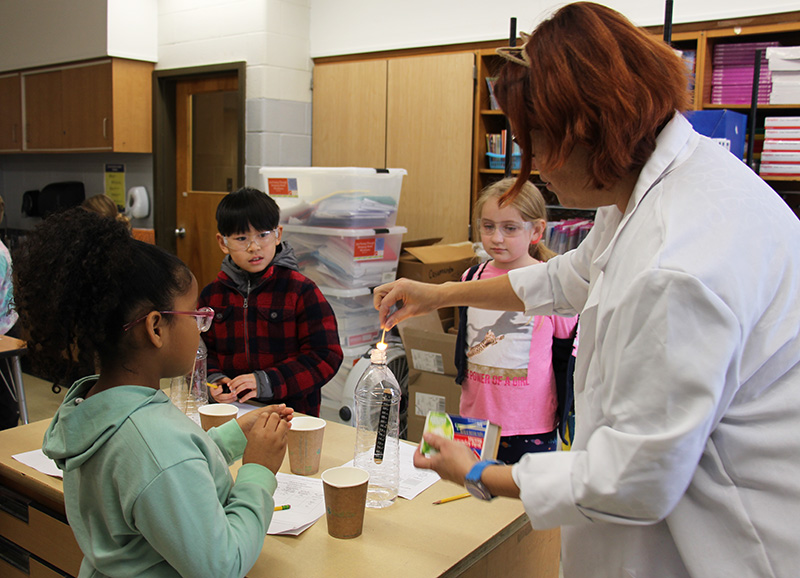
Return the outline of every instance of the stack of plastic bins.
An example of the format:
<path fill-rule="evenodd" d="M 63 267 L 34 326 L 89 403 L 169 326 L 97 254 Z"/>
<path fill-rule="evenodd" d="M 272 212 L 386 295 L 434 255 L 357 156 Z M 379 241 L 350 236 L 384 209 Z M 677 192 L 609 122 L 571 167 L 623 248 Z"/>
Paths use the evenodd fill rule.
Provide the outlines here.
<path fill-rule="evenodd" d="M 323 286 L 319 286 L 332 308 L 337 321 L 341 347 L 356 348 L 361 348 L 377 342 L 380 338 L 379 315 L 373 304 L 373 297 L 369 288 L 340 289 Z"/>
<path fill-rule="evenodd" d="M 294 225 L 284 225 L 283 239 L 291 245 L 295 252 L 301 272 L 321 286 L 342 289 L 370 288 L 395 280 L 402 239 L 402 235 L 406 232 L 406 228 L 400 226 L 370 229 L 340 229 Z"/>
<path fill-rule="evenodd" d="M 408 173 L 403 169 L 381 169 L 342 167 L 331 168 L 319 167 L 262 167 L 259 171 L 263 180 L 264 191 L 276 200 L 281 210 L 281 223 L 288 224 L 342 229 L 384 228 L 395 226 L 403 176 Z"/>
<path fill-rule="evenodd" d="M 343 167 L 261 167 L 264 190 L 280 205 L 284 240 L 292 246 L 297 257 L 300 271 L 316 283 L 333 308 L 345 357 L 339 373 L 322 389 L 324 418 L 350 423 L 338 413 L 342 407 L 352 406 L 352 400 L 341 399 L 343 395 L 352 395 L 344 390 L 351 369 L 380 337 L 379 317 L 372 304 L 371 288 L 395 279 L 404 228 L 395 225 L 405 169 L 382 169 Z"/>

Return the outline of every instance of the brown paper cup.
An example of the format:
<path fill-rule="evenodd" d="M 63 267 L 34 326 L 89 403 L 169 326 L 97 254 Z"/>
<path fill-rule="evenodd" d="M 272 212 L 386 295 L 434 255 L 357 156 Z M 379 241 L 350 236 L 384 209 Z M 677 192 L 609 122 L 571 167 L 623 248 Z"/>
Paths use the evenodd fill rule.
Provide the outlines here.
<path fill-rule="evenodd" d="M 320 418 L 307 416 L 299 416 L 292 419 L 288 439 L 288 449 L 291 473 L 302 475 L 312 475 L 318 473 L 325 425 L 325 420 Z"/>
<path fill-rule="evenodd" d="M 329 535 L 335 538 L 346 539 L 358 537 L 362 532 L 369 477 L 369 473 L 363 469 L 352 467 L 338 467 L 329 469 L 322 473 L 327 524 Z"/>
<path fill-rule="evenodd" d="M 210 404 L 199 407 L 200 420 L 202 428 L 206 431 L 213 427 L 219 426 L 237 417 L 238 409 L 235 405 L 221 403 L 219 404 Z"/>

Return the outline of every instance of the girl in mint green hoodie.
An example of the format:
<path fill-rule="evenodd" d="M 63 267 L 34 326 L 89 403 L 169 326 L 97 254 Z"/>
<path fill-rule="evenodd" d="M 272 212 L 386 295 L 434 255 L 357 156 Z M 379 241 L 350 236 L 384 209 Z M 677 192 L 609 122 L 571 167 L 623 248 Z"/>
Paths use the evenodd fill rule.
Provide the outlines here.
<path fill-rule="evenodd" d="M 214 312 L 196 310 L 198 287 L 194 276 L 178 258 L 154 246 L 133 239 L 124 224 L 75 208 L 49 218 L 27 237 L 15 259 L 17 307 L 30 334 L 29 350 L 50 374 L 68 378 L 89 359 L 95 362 L 100 374 L 83 377 L 73 384 L 45 434 L 43 450 L 63 471 L 66 514 L 84 555 L 79 576 L 244 577 L 260 553 L 274 508 L 275 475 L 284 457 L 292 411 L 284 406 L 268 406 L 205 432 L 175 407 L 160 389 L 160 379 L 188 373 L 192 367 L 201 332 L 209 327 Z M 240 457 L 243 463 L 234 482 L 228 466 Z"/>

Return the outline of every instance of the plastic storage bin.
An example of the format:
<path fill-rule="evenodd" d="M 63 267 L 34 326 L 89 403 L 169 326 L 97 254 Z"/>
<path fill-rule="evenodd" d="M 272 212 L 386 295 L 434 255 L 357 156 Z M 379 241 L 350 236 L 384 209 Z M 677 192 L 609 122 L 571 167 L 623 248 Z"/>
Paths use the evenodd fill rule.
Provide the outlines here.
<path fill-rule="evenodd" d="M 340 228 L 389 227 L 395 226 L 403 176 L 407 174 L 404 169 L 380 169 L 345 167 L 339 168 L 311 167 L 262 167 L 259 171 L 263 180 L 264 191 L 276 200 L 281 210 L 281 223 Z"/>
<path fill-rule="evenodd" d="M 369 288 L 345 289 L 318 286 L 333 309 L 337 322 L 341 347 L 348 347 L 362 346 L 377 342 L 381 335 L 380 324 L 378 311 L 373 307 L 373 296 Z"/>
<path fill-rule="evenodd" d="M 501 154 L 487 152 L 486 154 L 490 170 L 491 169 L 498 169 L 503 170 L 505 167 L 505 155 Z M 521 154 L 512 154 L 512 170 L 519 170 L 521 162 Z"/>
<path fill-rule="evenodd" d="M 283 225 L 283 240 L 291 245 L 297 257 L 300 271 L 319 285 L 339 289 L 369 288 L 391 281 L 395 279 L 403 234 L 408 230 L 404 227 L 394 227 L 374 229 L 345 229 L 316 227 L 297 225 Z"/>

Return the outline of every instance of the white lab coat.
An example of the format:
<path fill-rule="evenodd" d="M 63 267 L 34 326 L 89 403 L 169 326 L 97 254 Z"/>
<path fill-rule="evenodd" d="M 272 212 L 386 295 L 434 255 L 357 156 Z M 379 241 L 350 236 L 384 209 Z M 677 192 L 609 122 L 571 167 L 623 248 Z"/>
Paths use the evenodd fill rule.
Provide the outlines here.
<path fill-rule="evenodd" d="M 527 455 L 512 471 L 533 528 L 562 527 L 565 577 L 800 577 L 800 235 L 800 222 L 781 199 L 743 163 L 714 142 L 697 134 L 683 116 L 677 114 L 659 135 L 656 150 L 643 169 L 624 215 L 614 206 L 598 209 L 594 230 L 576 250 L 541 265 L 510 271 L 509 280 L 530 314 L 581 314 L 580 342 L 575 372 L 576 432 L 571 452 Z"/>

